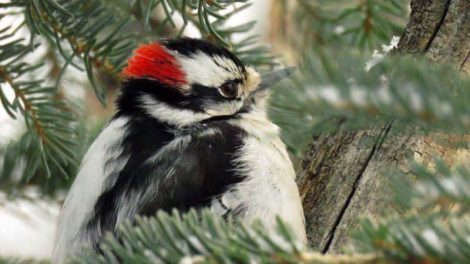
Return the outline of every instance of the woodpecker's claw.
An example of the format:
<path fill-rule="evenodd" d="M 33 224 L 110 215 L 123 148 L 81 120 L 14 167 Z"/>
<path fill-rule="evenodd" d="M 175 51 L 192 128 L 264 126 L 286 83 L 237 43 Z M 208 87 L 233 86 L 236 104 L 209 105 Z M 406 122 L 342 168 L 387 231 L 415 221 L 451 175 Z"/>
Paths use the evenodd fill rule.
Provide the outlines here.
<path fill-rule="evenodd" d="M 261 84 L 259 85 L 258 90 L 264 90 L 274 85 L 283 79 L 287 77 L 293 73 L 296 69 L 296 67 L 288 67 L 280 70 L 276 70 L 263 75 L 262 78 Z"/>

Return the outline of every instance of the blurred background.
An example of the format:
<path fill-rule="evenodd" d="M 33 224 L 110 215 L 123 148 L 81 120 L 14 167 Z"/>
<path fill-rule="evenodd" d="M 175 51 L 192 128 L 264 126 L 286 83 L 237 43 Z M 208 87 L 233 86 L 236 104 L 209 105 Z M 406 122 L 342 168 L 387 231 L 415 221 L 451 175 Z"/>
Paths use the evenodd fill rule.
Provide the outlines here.
<path fill-rule="evenodd" d="M 360 51 L 372 54 L 373 49 L 380 49 L 382 44 L 388 44 L 394 34 L 399 34 L 403 28 L 408 14 L 406 1 L 396 1 L 385 10 L 377 10 L 377 15 L 372 9 L 382 8 L 378 5 L 368 7 L 370 1 L 292 1 L 258 0 L 231 4 L 221 11 L 221 15 L 231 13 L 229 18 L 223 21 L 221 33 L 223 38 L 237 44 L 239 49 L 245 49 L 240 54 L 246 61 L 262 69 L 274 67 L 278 63 L 294 65 L 305 46 L 328 45 L 354 45 L 360 47 Z M 66 163 L 61 169 L 52 162 L 51 168 L 45 168 L 41 161 L 32 168 L 29 160 L 38 147 L 29 133 L 23 117 L 17 113 L 13 119 L 4 108 L 0 108 L 0 142 L 3 155 L 0 165 L 0 255 L 7 255 L 46 258 L 51 254 L 57 217 L 67 189 L 77 170 L 77 164 Z M 79 161 L 88 145 L 114 112 L 113 102 L 119 90 L 119 82 L 113 74 L 97 70 L 91 70 L 103 96 L 102 102 L 96 97 L 96 90 L 90 82 L 83 62 L 76 61 L 77 67 L 72 66 L 55 47 L 54 41 L 38 38 L 40 45 L 29 52 L 24 60 L 31 64 L 45 63 L 33 72 L 27 72 L 22 79 L 41 79 L 42 85 L 56 86 L 59 96 L 67 99 L 66 107 L 73 108 L 73 133 L 66 135 L 75 147 L 63 146 L 75 154 L 74 161 Z M 156 40 L 163 37 L 175 37 L 179 34 L 191 37 L 207 37 L 207 33 L 194 17 L 190 17 L 188 25 L 183 28 L 183 17 L 177 12 L 172 13 L 172 20 L 169 24 L 165 7 L 157 1 L 139 1 L 107 0 L 101 2 L 122 14 L 130 13 L 134 18 L 122 30 L 132 33 L 138 32 L 140 41 Z M 7 8 L 9 1 L 1 1 L 1 26 L 29 46 L 32 28 L 23 25 L 28 18 L 22 11 L 22 6 Z M 294 160 L 306 146 L 310 134 L 300 131 L 290 134 Z M 16 93 L 7 83 L 2 83 L 2 95 L 12 102 Z M 74 50 L 66 45 L 68 40 L 62 40 L 65 49 Z M 11 39 L 2 39 L 0 44 L 6 44 Z M 123 42 L 134 36 L 124 36 Z M 104 31 L 113 31 L 111 27 Z M 152 4 L 152 8 L 145 7 Z"/>
<path fill-rule="evenodd" d="M 229 48 L 245 63 L 254 66 L 261 72 L 285 65 L 295 65 L 299 67 L 298 75 L 274 89 L 270 116 L 282 129 L 282 136 L 300 177 L 299 184 L 307 211 L 313 211 L 310 201 L 323 201 L 307 194 L 347 183 L 355 191 L 358 182 L 345 179 L 356 173 L 345 171 L 355 164 L 360 168 L 363 160 L 370 161 L 376 149 L 386 146 L 382 137 L 390 131 L 396 144 L 408 144 L 399 133 L 419 128 L 420 141 L 409 145 L 429 145 L 443 160 L 430 171 L 417 167 L 398 173 L 414 180 L 421 175 L 440 174 L 443 178 L 428 177 L 421 189 L 435 192 L 431 202 L 442 201 L 440 192 L 458 189 L 466 198 L 462 200 L 446 193 L 445 198 L 468 202 L 469 192 L 461 189 L 469 184 L 469 171 L 458 169 L 458 181 L 448 180 L 444 176 L 459 164 L 468 160 L 468 138 L 462 137 L 469 128 L 469 82 L 451 71 L 454 67 L 435 67 L 413 60 L 387 60 L 387 54 L 393 52 L 424 54 L 429 51 L 429 58 L 440 61 L 443 53 L 437 51 L 446 44 L 433 45 L 432 41 L 445 39 L 437 30 L 433 35 L 425 24 L 409 29 L 402 38 L 411 11 L 409 0 L 376 1 L 372 0 L 268 0 L 188 1 L 172 0 L 30 1 L 0 0 L 0 204 L 0 256 L 17 256 L 46 259 L 51 255 L 57 218 L 64 198 L 88 146 L 113 114 L 113 103 L 119 91 L 120 71 L 134 48 L 140 43 L 182 36 L 202 38 Z M 322 173 L 334 172 L 335 167 L 347 168 L 333 178 L 337 182 L 311 184 L 312 178 L 322 180 Z M 421 36 L 434 36 L 429 43 L 416 38 L 421 51 L 416 50 L 407 34 L 421 28 Z M 427 164 L 434 156 L 421 149 L 408 155 Z M 468 14 L 467 3 L 457 2 L 446 9 L 457 14 Z M 466 31 L 464 15 L 462 19 L 436 20 L 445 23 L 460 23 L 456 30 Z M 411 204 L 416 197 L 421 198 L 424 192 L 402 200 L 416 212 L 421 205 Z M 462 57 L 469 42 L 463 44 L 446 53 Z M 328 163 L 316 158 L 332 154 L 346 159 Z M 334 199 L 350 201 L 348 193 L 337 187 Z M 401 164 L 397 158 L 390 158 L 384 166 L 387 170 Z M 317 225 L 316 220 L 307 213 L 307 224 Z M 470 72 L 465 59 L 460 68 L 462 72 Z M 314 231 L 308 229 L 310 242 L 315 243 Z M 369 235 L 385 236 L 371 227 Z M 383 133 L 373 129 L 383 125 L 388 129 Z M 352 145 L 344 151 L 336 144 Z M 448 80 L 452 80 L 452 92 L 448 92 Z M 432 7 L 444 7 L 433 0 Z M 372 185 L 376 186 L 389 175 L 383 177 Z M 375 187 L 363 192 L 376 192 Z M 328 147 L 323 153 L 322 146 Z M 378 210 L 374 204 L 372 211 Z"/>

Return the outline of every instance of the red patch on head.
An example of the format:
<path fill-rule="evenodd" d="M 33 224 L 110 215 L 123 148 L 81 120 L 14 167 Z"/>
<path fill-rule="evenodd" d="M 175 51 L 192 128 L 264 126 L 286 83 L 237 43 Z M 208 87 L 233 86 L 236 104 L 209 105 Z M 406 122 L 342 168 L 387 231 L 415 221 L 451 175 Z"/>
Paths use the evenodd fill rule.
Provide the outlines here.
<path fill-rule="evenodd" d="M 164 47 L 157 43 L 143 44 L 134 51 L 134 56 L 129 59 L 127 67 L 122 72 L 125 77 L 130 78 L 153 78 L 166 85 L 173 86 L 183 85 L 187 83 L 184 73 L 179 66 L 177 61 Z"/>

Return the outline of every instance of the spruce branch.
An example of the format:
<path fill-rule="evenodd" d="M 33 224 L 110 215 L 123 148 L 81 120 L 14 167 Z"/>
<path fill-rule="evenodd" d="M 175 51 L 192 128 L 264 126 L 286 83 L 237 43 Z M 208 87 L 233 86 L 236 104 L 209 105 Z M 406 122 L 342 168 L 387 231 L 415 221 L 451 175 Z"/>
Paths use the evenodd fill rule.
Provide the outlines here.
<path fill-rule="evenodd" d="M 241 25 L 227 27 L 226 22 L 228 19 L 250 7 L 251 3 L 246 0 L 215 1 L 199 0 L 184 1 L 180 0 L 161 0 L 159 1 L 149 1 L 145 12 L 140 10 L 140 14 L 146 13 L 143 15 L 137 15 L 140 19 L 144 18 L 145 24 L 152 28 L 150 20 L 151 14 L 155 8 L 160 7 L 164 10 L 165 18 L 158 27 L 162 28 L 165 24 L 169 24 L 181 34 L 189 23 L 192 23 L 199 31 L 204 38 L 212 42 L 225 46 L 235 53 L 245 64 L 254 66 L 261 69 L 268 68 L 272 68 L 277 65 L 276 57 L 272 55 L 269 47 L 255 43 L 259 36 L 253 35 L 249 36 L 242 40 L 237 42 L 232 39 L 235 34 L 249 32 L 255 24 L 254 20 Z M 183 25 L 178 29 L 172 18 L 176 13 L 183 18 Z M 143 11 L 143 1 L 136 1 L 141 3 L 137 4 Z"/>
<path fill-rule="evenodd" d="M 297 6 L 294 11 L 293 19 L 296 36 L 294 46 L 301 48 L 307 48 L 313 43 L 324 46 L 346 47 L 351 46 L 363 51 L 370 51 L 379 48 L 379 45 L 390 39 L 393 35 L 398 34 L 403 30 L 408 12 L 407 7 L 408 1 L 403 0 L 379 1 L 368 0 L 348 1 L 337 0 L 325 2 L 323 1 L 297 0 Z"/>
<path fill-rule="evenodd" d="M 288 226 L 278 219 L 276 233 L 268 232 L 259 222 L 250 227 L 236 221 L 226 221 L 207 210 L 199 212 L 192 210 L 190 212 L 182 215 L 175 211 L 171 214 L 160 212 L 154 217 L 138 217 L 133 225 L 129 221 L 120 227 L 118 238 L 108 234 L 100 245 L 101 255 L 92 250 L 86 250 L 82 254 L 73 258 L 71 263 L 118 263 L 153 263 L 157 262 L 176 263 L 188 262 L 195 263 L 219 263 L 224 262 L 247 263 L 381 263 L 388 263 L 375 254 L 326 256 L 306 249 L 297 243 L 293 237 Z"/>
<path fill-rule="evenodd" d="M 107 73 L 116 77 L 119 73 L 131 51 L 135 46 L 133 34 L 122 31 L 123 27 L 129 22 L 129 19 L 124 17 L 113 9 L 97 1 L 60 1 L 49 0 L 45 1 L 26 1 L 24 8 L 28 24 L 34 34 L 39 34 L 46 38 L 55 45 L 66 61 L 65 67 L 70 64 L 75 65 L 72 60 L 77 57 L 84 63 L 88 78 L 94 89 L 97 96 L 101 103 L 105 104 L 105 94 L 102 88 L 97 85 L 94 79 L 94 69 L 100 69 Z M 63 45 L 64 39 L 67 43 L 71 52 L 68 52 Z"/>
<path fill-rule="evenodd" d="M 414 161 L 409 161 L 410 172 L 405 172 L 398 170 L 394 172 L 395 175 L 393 183 L 397 192 L 397 202 L 403 207 L 409 209 L 413 208 L 419 211 L 442 212 L 451 212 L 455 214 L 463 214 L 470 213 L 470 170 L 468 164 L 463 164 L 450 169 L 442 159 L 435 158 L 432 167 L 427 167 Z M 403 195 L 408 192 L 410 195 Z"/>
<path fill-rule="evenodd" d="M 380 252 L 390 259 L 398 263 L 402 262 L 413 263 L 467 263 L 470 259 L 468 252 L 470 245 L 468 238 L 470 235 L 470 227 L 468 224 L 470 220 L 468 216 L 460 217 L 453 215 L 448 215 L 444 218 L 435 216 L 424 216 L 421 214 L 415 214 L 407 217 L 400 216 L 385 218 L 376 223 L 369 220 L 363 221 L 360 229 L 360 233 L 356 234 L 357 245 L 361 247 L 360 252 Z"/>
<path fill-rule="evenodd" d="M 184 25 L 187 25 L 188 21 L 192 22 L 204 33 L 215 38 L 222 43 L 227 46 L 231 45 L 223 34 L 220 33 L 220 28 L 218 28 L 224 21 L 234 13 L 237 13 L 250 5 L 244 5 L 240 7 L 236 7 L 235 4 L 240 3 L 246 3 L 248 0 L 233 0 L 223 1 L 217 0 L 213 1 L 201 0 L 153 0 L 148 1 L 147 8 L 145 12 L 145 21 L 148 25 L 151 12 L 158 6 L 164 11 L 166 18 L 164 22 L 166 23 L 170 23 L 173 28 L 177 28 L 172 16 L 176 12 L 180 13 L 183 19 Z M 234 7 L 233 13 L 225 14 L 222 13 L 229 7 Z"/>
<path fill-rule="evenodd" d="M 470 109 L 467 102 L 470 98 L 470 79 L 460 75 L 446 65 L 430 65 L 427 61 L 408 57 L 388 57 L 369 71 L 365 70 L 366 59 L 360 55 L 337 51 L 327 50 L 316 50 L 306 54 L 301 67 L 302 76 L 288 84 L 275 89 L 272 105 L 273 119 L 286 131 L 302 131 L 297 134 L 308 131 L 326 132 L 316 125 L 322 125 L 323 120 L 334 119 L 344 120 L 343 127 L 371 127 L 380 121 L 395 120 L 404 128 L 416 125 L 422 129 L 458 133 L 463 133 L 470 128 Z M 286 141 L 294 145 L 300 140 L 297 136 Z"/>
<path fill-rule="evenodd" d="M 100 71 L 119 79 L 119 73 L 138 40 L 144 40 L 146 34 L 130 26 L 137 20 L 143 20 L 142 16 L 135 15 L 127 2 L 121 2 L 122 9 L 115 8 L 115 1 L 100 1 L 12 0 L 1 5 L 2 17 L 13 15 L 25 20 L 14 27 L 7 27 L 0 29 L 0 40 L 12 39 L 1 47 L 0 56 L 2 90 L 0 92 L 0 99 L 5 110 L 13 119 L 22 115 L 27 127 L 26 133 L 14 144 L 9 144 L 1 148 L 2 155 L 1 176 L 3 180 L 2 185 L 5 189 L 16 184 L 36 183 L 42 186 L 66 186 L 65 180 L 50 176 L 73 175 L 82 151 L 74 141 L 82 137 L 73 106 L 69 106 L 59 84 L 62 77 L 70 66 L 85 71 L 98 99 L 104 103 L 106 93 L 95 80 L 96 71 Z M 149 1 L 147 16 L 159 4 L 164 4 L 169 11 L 165 13 L 165 21 L 169 21 L 171 15 L 181 11 L 187 21 L 195 24 L 211 41 L 220 41 L 215 36 L 223 37 L 225 42 L 233 43 L 231 35 L 250 30 L 253 23 L 230 29 L 225 27 L 225 20 L 247 8 L 250 3 L 234 6 L 247 1 L 183 1 L 178 1 Z M 234 45 L 233 49 L 250 65 L 272 67 L 274 59 L 266 48 L 260 47 L 250 38 Z M 41 63 L 27 63 L 25 57 L 35 51 L 38 46 L 47 44 L 47 53 L 40 59 Z M 31 80 L 35 70 L 46 70 L 51 64 L 52 68 L 48 69 L 48 75 L 43 78 Z M 28 40 L 22 39 L 16 33 L 21 30 L 22 34 L 27 30 L 32 34 Z M 13 174 L 18 170 L 22 172 L 19 181 L 14 180 Z M 13 89 L 14 99 L 7 98 L 7 89 Z M 6 153 L 16 153 L 15 158 Z M 43 176 L 50 177 L 42 182 Z"/>
<path fill-rule="evenodd" d="M 209 210 L 194 211 L 181 215 L 175 210 L 171 215 L 161 211 L 152 217 L 138 217 L 133 223 L 127 222 L 118 229 L 117 238 L 108 233 L 100 245 L 100 253 L 86 249 L 83 254 L 73 258 L 71 263 L 136 263 L 153 263 L 157 262 L 174 263 L 190 262 L 195 263 L 216 263 L 225 262 L 248 263 L 421 263 L 467 263 L 470 259 L 468 252 L 470 232 L 466 187 L 470 183 L 469 171 L 458 167 L 453 171 L 441 161 L 436 160 L 436 169 L 432 172 L 421 165 L 415 164 L 412 169 L 417 181 L 414 183 L 404 182 L 408 187 L 405 191 L 396 193 L 403 199 L 420 200 L 438 205 L 435 199 L 422 194 L 422 184 L 432 184 L 437 187 L 430 192 L 439 192 L 441 196 L 449 197 L 449 188 L 455 191 L 455 184 L 462 184 L 461 193 L 449 198 L 458 204 L 466 205 L 466 211 L 456 211 L 450 207 L 437 211 L 421 211 L 426 207 L 412 205 L 402 214 L 388 213 L 378 220 L 364 220 L 356 233 L 351 253 L 344 255 L 323 255 L 300 246 L 295 240 L 287 225 L 278 219 L 276 232 L 268 231 L 259 222 L 250 227 L 232 219 L 228 221 L 212 214 Z M 459 173 L 462 177 L 456 178 L 454 173 Z"/>
<path fill-rule="evenodd" d="M 63 172 L 63 165 L 75 162 L 75 157 L 73 152 L 68 149 L 76 144 L 73 142 L 74 132 L 72 128 L 73 116 L 71 112 L 64 111 L 65 105 L 63 101 L 58 98 L 54 87 L 43 87 L 44 80 L 30 80 L 24 75 L 41 67 L 41 64 L 31 65 L 21 61 L 20 59 L 30 52 L 31 47 L 21 44 L 21 39 L 15 39 L 1 45 L 0 60 L 0 83 L 2 84 L 0 92 L 3 108 L 12 118 L 16 118 L 17 114 L 21 114 L 28 130 L 32 134 L 32 139 L 41 151 L 35 155 L 31 162 L 26 165 L 29 169 L 27 178 L 29 179 L 36 169 L 40 160 L 45 169 L 47 177 L 51 177 L 51 164 Z M 14 92 L 14 97 L 11 99 L 7 98 L 6 91 L 9 86 Z"/>
<path fill-rule="evenodd" d="M 24 258 L 16 257 L 2 257 L 4 256 L 0 257 L 0 264 L 47 264 L 50 262 L 46 260 L 40 260 Z"/>
<path fill-rule="evenodd" d="M 470 261 L 470 255 L 468 249 L 470 245 L 470 201 L 469 196 L 470 172 L 466 163 L 453 169 L 449 168 L 442 160 L 436 158 L 433 170 L 413 161 L 411 165 L 411 173 L 398 172 L 393 173 L 396 193 L 398 203 L 404 212 L 400 214 L 388 214 L 377 221 L 364 220 L 355 235 L 355 248 L 360 252 L 379 252 L 385 256 L 398 262 L 427 263 L 466 263 Z M 410 180 L 410 173 L 415 180 Z"/>

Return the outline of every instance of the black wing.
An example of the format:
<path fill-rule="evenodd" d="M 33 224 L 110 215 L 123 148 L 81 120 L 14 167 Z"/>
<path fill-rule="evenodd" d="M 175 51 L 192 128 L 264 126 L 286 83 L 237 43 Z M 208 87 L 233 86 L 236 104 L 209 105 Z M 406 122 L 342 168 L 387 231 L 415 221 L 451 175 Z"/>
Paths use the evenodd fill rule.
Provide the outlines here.
<path fill-rule="evenodd" d="M 86 227 L 92 241 L 96 245 L 105 230 L 114 231 L 115 227 L 125 219 L 132 219 L 136 214 L 147 215 L 152 215 L 159 210 L 169 211 L 174 208 L 184 211 L 192 207 L 202 207 L 208 205 L 212 197 L 222 193 L 231 185 L 243 180 L 234 172 L 234 153 L 240 148 L 243 131 L 222 121 L 216 121 L 198 130 L 178 137 L 173 135 L 164 125 L 155 120 L 140 120 L 136 119 L 131 122 L 124 144 L 126 148 L 123 154 L 132 153 L 122 171 L 109 181 L 115 181 L 108 190 L 101 195 L 96 204 L 91 218 Z M 182 145 L 174 145 L 175 140 L 182 140 Z"/>

